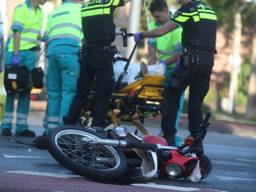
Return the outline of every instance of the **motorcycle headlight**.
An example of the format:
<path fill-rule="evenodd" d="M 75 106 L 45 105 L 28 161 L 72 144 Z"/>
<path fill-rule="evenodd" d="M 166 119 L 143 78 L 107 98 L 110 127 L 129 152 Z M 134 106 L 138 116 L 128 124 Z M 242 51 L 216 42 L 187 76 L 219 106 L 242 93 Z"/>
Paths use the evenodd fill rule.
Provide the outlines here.
<path fill-rule="evenodd" d="M 180 165 L 173 163 L 175 164 L 170 164 L 167 166 L 166 167 L 166 171 L 169 176 L 174 177 L 179 177 L 181 175 L 182 171 L 182 170 L 180 166 Z"/>

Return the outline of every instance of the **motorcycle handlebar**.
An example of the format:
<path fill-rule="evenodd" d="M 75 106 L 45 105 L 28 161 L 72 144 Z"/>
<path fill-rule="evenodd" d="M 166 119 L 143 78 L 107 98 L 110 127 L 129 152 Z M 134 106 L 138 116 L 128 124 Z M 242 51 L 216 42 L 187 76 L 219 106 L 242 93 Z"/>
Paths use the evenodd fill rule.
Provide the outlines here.
<path fill-rule="evenodd" d="M 114 34 L 119 35 L 120 35 L 124 37 L 133 37 L 135 35 L 132 33 L 127 33 L 117 32 Z"/>
<path fill-rule="evenodd" d="M 122 29 L 120 29 L 116 31 L 116 35 L 121 35 L 123 39 L 123 46 L 126 47 L 127 47 L 127 39 L 128 37 L 132 37 L 135 35 L 132 33 L 128 33 L 126 29 L 120 28 Z"/>

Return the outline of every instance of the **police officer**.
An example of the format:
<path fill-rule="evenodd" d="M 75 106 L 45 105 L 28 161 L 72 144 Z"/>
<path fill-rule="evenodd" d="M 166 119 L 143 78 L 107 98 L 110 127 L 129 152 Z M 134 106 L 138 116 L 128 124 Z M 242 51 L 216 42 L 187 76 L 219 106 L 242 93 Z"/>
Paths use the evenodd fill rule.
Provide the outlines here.
<path fill-rule="evenodd" d="M 82 25 L 84 36 L 84 43 L 82 53 L 82 58 L 80 71 L 80 75 L 78 80 L 77 91 L 72 103 L 68 115 L 64 119 L 64 124 L 75 124 L 79 117 L 82 108 L 86 101 L 92 87 L 94 84 L 95 91 L 93 107 L 93 119 L 92 126 L 105 127 L 106 114 L 108 109 L 108 104 L 112 91 L 114 81 L 112 64 L 113 60 L 113 51 L 111 47 L 111 44 L 115 38 L 115 26 L 113 20 L 113 11 L 118 7 L 124 5 L 125 2 L 130 0 L 90 0 L 82 7 Z"/>
<path fill-rule="evenodd" d="M 25 2 L 16 6 L 14 12 L 11 28 L 11 33 L 7 42 L 7 51 L 5 57 L 5 65 L 17 65 L 22 64 L 26 66 L 30 71 L 34 68 L 37 61 L 38 57 L 37 53 L 39 49 L 39 40 L 43 17 L 43 13 L 39 6 L 43 4 L 48 0 L 25 0 Z M 16 124 L 16 136 L 23 136 L 34 137 L 35 133 L 28 129 L 27 118 L 28 118 L 30 98 L 30 88 L 19 93 L 18 96 L 17 117 Z M 16 94 L 12 93 L 7 93 L 7 98 L 5 112 L 2 125 L 1 127 L 2 131 L 2 135 L 7 136 L 11 136 L 11 132 L 12 124 L 14 113 L 14 101 Z"/>
<path fill-rule="evenodd" d="M 76 91 L 76 84 L 79 71 L 79 53 L 82 41 L 83 33 L 82 35 L 81 12 L 81 0 L 63 0 L 62 4 L 54 10 L 49 16 L 45 37 L 48 45 L 47 50 L 48 63 L 47 74 L 47 90 L 48 92 L 47 109 L 45 121 L 46 134 L 50 128 L 51 129 L 61 124 L 62 123 L 62 119 L 68 112 L 71 103 Z"/>
<path fill-rule="evenodd" d="M 144 38 L 161 36 L 172 30 L 176 29 L 179 23 L 183 27 L 182 40 L 182 44 L 185 49 L 181 63 L 175 66 L 172 74 L 170 90 L 171 94 L 169 99 L 170 109 L 167 120 L 163 126 L 164 135 L 167 139 L 169 143 L 172 143 L 175 138 L 175 124 L 180 97 L 188 85 L 190 87 L 189 98 L 188 116 L 189 123 L 188 127 L 190 132 L 193 137 L 196 137 L 199 131 L 200 124 L 202 123 L 202 105 L 204 98 L 208 92 L 211 73 L 214 62 L 214 55 L 216 51 L 215 46 L 216 42 L 217 18 L 211 7 L 200 0 L 177 0 L 181 7 L 176 13 L 173 19 L 177 24 L 170 22 L 155 30 L 141 33 L 137 33 L 133 36 L 137 42 Z M 197 153 L 200 155 L 204 153 L 202 141 L 197 144 Z"/>
<path fill-rule="evenodd" d="M 170 84 L 169 82 L 171 77 L 171 73 L 176 63 L 180 62 L 180 56 L 182 53 L 181 36 L 183 28 L 179 27 L 174 30 L 160 37 L 148 39 L 148 55 L 149 61 L 148 59 L 149 64 L 154 64 L 159 60 L 158 66 L 164 65 L 160 68 L 166 69 L 165 74 L 166 79 L 164 85 L 165 88 L 164 99 L 162 103 L 162 111 L 161 109 L 162 117 L 162 126 L 165 127 L 166 118 L 168 118 L 169 110 L 170 107 L 168 101 L 170 97 L 169 95 L 170 93 L 169 88 Z M 154 19 L 150 24 L 149 28 L 152 30 L 157 28 L 161 26 L 170 21 L 171 23 L 172 13 L 168 9 L 167 1 L 163 0 L 153 0 L 149 7 L 150 12 Z M 182 94 L 180 101 L 179 108 L 176 121 L 175 128 L 178 129 L 181 116 L 184 104 L 184 94 Z M 172 143 L 171 145 L 175 145 L 180 144 L 180 138 L 176 136 L 176 143 Z"/>

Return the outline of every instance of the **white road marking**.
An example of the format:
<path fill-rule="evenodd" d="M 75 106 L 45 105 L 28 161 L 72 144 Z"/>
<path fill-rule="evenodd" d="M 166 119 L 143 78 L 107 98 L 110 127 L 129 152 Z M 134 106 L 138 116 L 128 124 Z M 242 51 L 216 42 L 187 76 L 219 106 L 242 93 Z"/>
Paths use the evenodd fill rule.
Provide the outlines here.
<path fill-rule="evenodd" d="M 198 191 L 202 190 L 198 188 L 186 187 L 182 187 L 169 185 L 165 185 L 152 183 L 137 183 L 135 184 L 130 184 L 133 186 L 141 187 L 154 188 L 161 189 L 172 190 L 179 191 L 188 192 Z"/>
<path fill-rule="evenodd" d="M 16 170 L 18 171 L 13 170 L 15 171 L 6 171 L 6 173 L 19 174 L 31 175 L 42 176 L 52 177 L 59 178 L 73 178 L 82 177 L 78 175 L 60 174 L 47 172 L 42 172 L 28 171 Z"/>
<path fill-rule="evenodd" d="M 41 159 L 46 157 L 40 156 L 34 156 L 20 155 L 13 155 L 3 154 L 3 157 L 9 159 Z"/>
<path fill-rule="evenodd" d="M 250 165 L 245 163 L 245 161 L 243 162 L 233 162 L 221 160 L 214 160 L 213 162 L 214 164 L 225 165 L 231 166 L 244 167 L 256 168 L 256 166 Z"/>
<path fill-rule="evenodd" d="M 252 163 L 256 163 L 256 160 L 246 159 L 236 159 L 239 161 Z"/>
<path fill-rule="evenodd" d="M 218 151 L 222 151 L 221 152 L 225 151 L 226 153 L 226 151 L 231 153 L 232 154 L 237 154 L 235 153 L 234 153 L 234 149 L 235 147 L 236 151 L 239 151 L 239 154 L 243 152 L 244 153 L 255 153 L 256 151 L 256 149 L 254 148 L 243 147 L 233 146 L 227 146 L 215 144 L 206 144 L 205 147 L 206 145 L 206 150 L 208 149 L 212 149 L 216 151 L 214 152 Z"/>
<path fill-rule="evenodd" d="M 213 176 L 216 177 L 218 179 L 222 181 L 255 181 L 256 179 L 246 178 L 237 177 L 223 176 Z"/>

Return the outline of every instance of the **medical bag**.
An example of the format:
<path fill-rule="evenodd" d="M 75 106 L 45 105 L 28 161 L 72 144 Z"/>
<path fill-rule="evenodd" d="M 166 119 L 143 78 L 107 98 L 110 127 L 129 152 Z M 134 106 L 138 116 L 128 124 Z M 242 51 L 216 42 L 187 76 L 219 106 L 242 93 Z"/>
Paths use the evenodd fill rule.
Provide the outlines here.
<path fill-rule="evenodd" d="M 31 77 L 29 69 L 24 65 L 12 65 L 8 66 L 8 64 L 5 69 L 4 81 L 4 85 L 7 92 L 8 93 L 15 93 L 23 91 L 32 87 Z"/>

